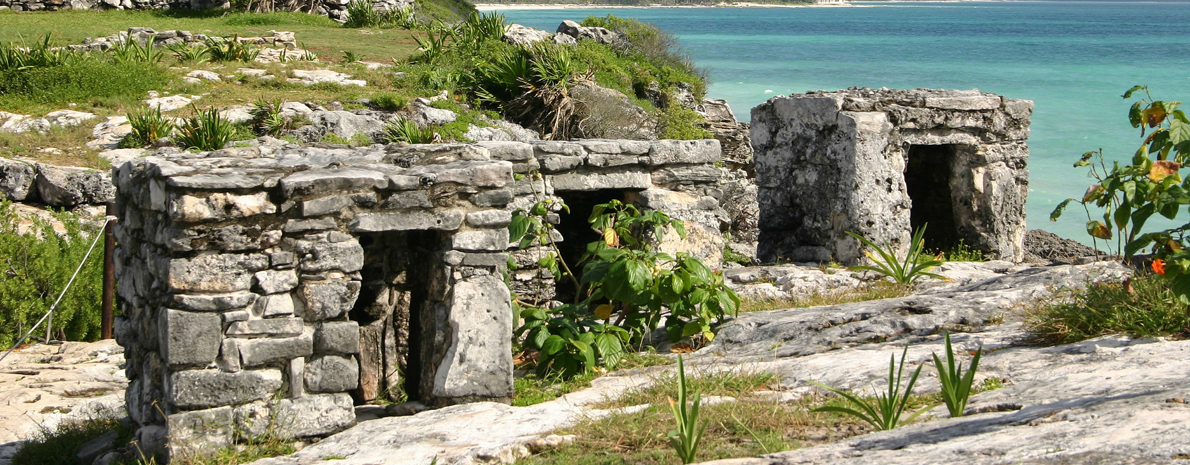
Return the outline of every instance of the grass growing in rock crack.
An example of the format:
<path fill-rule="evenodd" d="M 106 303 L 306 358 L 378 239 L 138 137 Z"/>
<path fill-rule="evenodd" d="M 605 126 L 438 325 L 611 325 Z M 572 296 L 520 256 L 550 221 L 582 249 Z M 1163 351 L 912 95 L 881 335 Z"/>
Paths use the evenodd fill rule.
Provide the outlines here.
<path fill-rule="evenodd" d="M 121 424 L 118 419 L 106 418 L 90 418 L 63 421 L 55 430 L 43 430 L 18 450 L 11 460 L 12 465 L 72 465 L 77 462 L 76 455 L 85 444 L 95 438 L 113 431 L 117 433 L 115 444 L 124 445 L 133 437 L 135 429 Z"/>
<path fill-rule="evenodd" d="M 1063 290 L 1045 302 L 1041 302 L 1027 311 L 1026 323 L 1032 334 L 1042 341 L 1052 343 L 1070 343 L 1104 335 L 1121 333 L 1136 337 L 1146 337 L 1179 335 L 1183 337 L 1190 335 L 1190 315 L 1186 306 L 1178 301 L 1168 281 L 1151 274 L 1141 274 L 1131 280 L 1130 285 L 1118 283 L 1091 283 L 1083 290 Z"/>
<path fill-rule="evenodd" d="M 743 298 L 739 309 L 741 313 L 793 308 L 802 308 L 835 305 L 874 300 L 902 297 L 912 294 L 912 288 L 881 281 L 855 288 L 843 289 L 831 292 L 822 292 L 805 295 L 801 295 L 786 299 L 763 299 Z"/>
<path fill-rule="evenodd" d="M 515 392 L 512 405 L 517 406 L 528 406 L 550 401 L 572 392 L 580 390 L 590 386 L 591 381 L 602 375 L 603 371 L 592 371 L 566 380 L 559 376 L 540 378 L 533 374 L 528 374 L 515 380 L 514 384 Z M 674 359 L 648 352 L 629 352 L 624 355 L 618 368 L 623 370 L 663 365 L 669 365 L 675 363 Z"/>

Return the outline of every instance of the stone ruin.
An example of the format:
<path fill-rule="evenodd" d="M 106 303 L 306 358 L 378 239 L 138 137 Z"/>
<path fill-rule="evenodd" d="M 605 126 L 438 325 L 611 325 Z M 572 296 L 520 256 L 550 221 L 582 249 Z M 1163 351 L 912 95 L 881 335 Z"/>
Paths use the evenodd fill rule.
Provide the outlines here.
<path fill-rule="evenodd" d="M 762 262 L 784 261 L 857 263 L 863 258 L 861 243 L 844 232 L 855 232 L 879 244 L 889 243 L 904 256 L 913 230 L 927 224 L 926 249 L 948 250 L 960 242 L 991 257 L 1018 262 L 1024 259 L 1025 205 L 1028 188 L 1027 143 L 1033 103 L 976 91 L 852 89 L 838 92 L 817 92 L 776 97 L 753 109 L 751 135 L 754 149 L 760 213 L 758 255 Z"/>
<path fill-rule="evenodd" d="M 592 204 L 616 198 L 664 211 L 687 222 L 688 240 L 665 243 L 662 249 L 689 251 L 717 265 L 724 244 L 719 226 L 725 215 L 717 203 L 720 150 L 718 141 L 658 141 L 496 142 L 444 145 L 397 145 L 350 148 L 303 147 L 265 138 L 256 145 L 195 154 L 166 149 L 113 167 L 118 218 L 115 264 L 118 281 L 116 339 L 126 350 L 126 404 L 143 450 L 168 456 L 214 449 L 269 431 L 288 438 L 325 435 L 349 426 L 355 419 L 353 406 L 399 389 L 430 406 L 479 401 L 508 402 L 513 394 L 510 286 L 524 298 L 547 301 L 562 293 L 536 264 L 534 250 L 508 252 L 510 213 L 547 197 L 568 202 L 572 212 L 558 211 L 549 219 L 559 222 L 564 255 L 598 236 L 585 225 Z"/>

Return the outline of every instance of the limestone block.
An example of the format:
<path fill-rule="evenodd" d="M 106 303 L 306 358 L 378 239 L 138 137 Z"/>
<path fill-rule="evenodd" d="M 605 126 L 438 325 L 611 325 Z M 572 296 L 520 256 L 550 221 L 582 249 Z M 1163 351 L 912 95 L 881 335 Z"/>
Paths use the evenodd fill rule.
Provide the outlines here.
<path fill-rule="evenodd" d="M 162 338 L 165 342 L 164 352 L 167 363 L 171 365 L 204 365 L 214 362 L 219 353 L 222 338 L 221 333 L 221 318 L 215 313 L 197 313 L 174 310 L 166 310 L 166 318 L 160 319 L 164 324 Z"/>
<path fill-rule="evenodd" d="M 238 347 L 238 342 L 234 339 L 223 339 L 218 362 L 219 369 L 224 372 L 235 373 L 240 372 L 242 368 L 241 360 Z"/>
<path fill-rule="evenodd" d="M 169 203 L 168 212 L 173 220 L 185 222 L 216 221 L 239 218 L 249 217 L 261 214 L 272 214 L 276 212 L 276 205 L 268 200 L 268 194 L 264 192 L 240 195 L 220 192 L 205 196 L 187 195 L 175 196 Z"/>
<path fill-rule="evenodd" d="M 334 322 L 325 322 L 315 325 L 314 340 L 314 349 L 316 353 L 341 354 L 354 354 L 359 352 L 360 329 L 358 323 L 354 321 L 338 321 Z"/>
<path fill-rule="evenodd" d="M 266 177 L 250 175 L 223 173 L 225 174 L 195 174 L 187 176 L 179 176 L 168 178 L 166 184 L 170 186 L 192 189 L 223 190 L 238 189 L 252 189 L 265 187 Z"/>
<path fill-rule="evenodd" d="M 565 173 L 553 176 L 550 178 L 554 191 L 591 191 L 605 189 L 646 189 L 653 186 L 652 179 L 649 173 L 625 171 L 621 172 L 575 173 Z"/>
<path fill-rule="evenodd" d="M 320 231 L 333 229 L 337 227 L 337 223 L 333 218 L 327 217 L 321 218 L 291 219 L 287 221 L 282 229 L 283 232 L 287 234 L 310 231 Z"/>
<path fill-rule="evenodd" d="M 235 427 L 241 438 L 254 438 L 263 436 L 269 433 L 272 427 L 271 422 L 272 409 L 270 400 L 264 400 L 233 407 L 233 419 Z M 300 359 L 296 360 L 301 363 Z"/>
<path fill-rule="evenodd" d="M 491 159 L 495 160 L 512 161 L 524 161 L 534 158 L 533 146 L 522 142 L 502 141 L 488 141 L 476 143 L 478 145 L 485 148 L 489 151 Z"/>
<path fill-rule="evenodd" d="M 650 152 L 652 145 L 650 141 L 628 140 L 596 139 L 584 139 L 576 141 L 588 152 L 588 159 L 595 154 L 600 154 L 616 156 L 629 156 L 635 159 L 637 155 L 644 155 Z"/>
<path fill-rule="evenodd" d="M 356 216 L 348 228 L 353 232 L 376 232 L 414 230 L 454 230 L 459 228 L 464 218 L 464 213 L 454 210 L 431 212 L 417 211 L 405 212 L 365 213 Z"/>
<path fill-rule="evenodd" d="M 256 272 L 268 267 L 268 257 L 261 254 L 206 254 L 191 259 L 177 258 L 169 260 L 168 271 L 168 286 L 172 292 L 213 292 L 228 293 L 250 289 Z"/>
<path fill-rule="evenodd" d="M 56 207 L 66 207 L 84 204 L 99 204 L 104 203 L 114 198 L 114 187 L 108 175 L 100 171 L 79 168 L 55 166 L 40 164 L 37 167 L 37 183 L 39 198 L 45 204 Z"/>
<path fill-rule="evenodd" d="M 488 275 L 459 280 L 453 287 L 446 326 L 439 329 L 448 332 L 446 339 L 447 346 L 438 348 L 435 354 L 441 357 L 433 360 L 432 375 L 422 381 L 428 387 L 423 392 L 440 403 L 450 403 L 450 399 L 473 399 L 481 398 L 508 402 L 513 393 L 511 346 L 512 316 L 510 308 L 510 292 L 500 278 Z"/>
<path fill-rule="evenodd" d="M 389 189 L 400 191 L 418 189 L 421 185 L 421 178 L 417 176 L 401 175 L 389 175 L 388 178 L 390 182 Z"/>
<path fill-rule="evenodd" d="M 925 106 L 931 108 L 947 110 L 961 110 L 965 111 L 978 110 L 992 110 L 1000 108 L 1001 104 L 1001 98 L 997 96 L 990 96 L 977 95 L 973 96 L 951 97 L 925 97 Z"/>
<path fill-rule="evenodd" d="M 509 231 L 505 228 L 495 229 L 474 230 L 458 232 L 451 237 L 452 248 L 456 250 L 477 251 L 498 251 L 507 249 L 509 242 Z"/>
<path fill-rule="evenodd" d="M 0 158 L 0 199 L 5 199 L 17 202 L 24 201 L 33 190 L 35 180 L 37 176 L 33 166 L 27 163 Z"/>
<path fill-rule="evenodd" d="M 534 141 L 531 144 L 535 154 L 539 158 L 548 154 L 578 157 L 584 157 L 586 153 L 582 145 L 574 142 L 560 141 Z"/>
<path fill-rule="evenodd" d="M 504 210 L 487 210 L 483 211 L 469 213 L 465 216 L 467 225 L 475 227 L 504 227 L 509 225 L 511 221 L 511 212 Z"/>
<path fill-rule="evenodd" d="M 513 198 L 512 192 L 508 190 L 495 190 L 491 191 L 487 191 L 476 194 L 471 197 L 471 202 L 477 206 L 484 207 L 503 207 L 512 202 Z"/>
<path fill-rule="evenodd" d="M 295 312 L 307 322 L 320 321 L 335 318 L 349 311 L 353 307 L 362 285 L 357 281 L 332 281 L 328 282 L 313 282 L 300 284 L 296 291 Z"/>
<path fill-rule="evenodd" d="M 220 312 L 244 308 L 253 305 L 259 296 L 251 292 L 235 292 L 226 294 L 174 294 L 172 306 L 184 310 L 197 311 Z"/>
<path fill-rule="evenodd" d="M 450 163 L 430 165 L 421 165 L 411 168 L 406 174 L 419 176 L 430 175 L 434 176 L 436 183 L 456 183 L 470 186 L 487 187 L 503 187 L 513 181 L 512 163 L 507 161 L 487 161 L 475 160 L 473 161 L 458 161 Z"/>
<path fill-rule="evenodd" d="M 324 355 L 313 358 L 305 364 L 304 373 L 305 391 L 316 393 L 331 392 L 344 392 L 357 388 L 359 383 L 359 366 L 354 358 L 334 355 Z"/>
<path fill-rule="evenodd" d="M 652 142 L 647 158 L 650 165 L 675 164 L 692 164 L 713 163 L 719 161 L 721 157 L 721 149 L 719 141 L 714 139 L 706 139 L 702 140 L 664 140 Z"/>
<path fill-rule="evenodd" d="M 199 456 L 209 454 L 216 450 L 230 446 L 234 443 L 235 435 L 235 427 L 232 407 L 222 407 L 213 409 L 173 414 L 168 416 L 169 432 L 169 446 L 170 456 L 175 457 Z"/>
<path fill-rule="evenodd" d="M 698 183 L 712 183 L 718 181 L 722 174 L 720 170 L 714 166 L 702 165 L 683 165 L 681 166 L 667 166 L 653 172 L 652 175 L 652 181 L 657 185 L 665 186 L 672 185 Z"/>
<path fill-rule="evenodd" d="M 299 398 L 281 400 L 274 410 L 274 421 L 278 431 L 285 437 L 304 437 L 324 435 L 338 431 L 352 424 L 355 419 L 354 409 L 351 395 L 344 393 L 307 395 Z"/>
<path fill-rule="evenodd" d="M 302 202 L 301 207 L 302 216 L 310 217 L 331 214 L 336 214 L 345 209 L 360 203 L 374 204 L 377 196 L 373 193 L 362 193 L 364 194 L 342 195 L 333 195 L 317 199 Z"/>
<path fill-rule="evenodd" d="M 178 408 L 193 409 L 245 404 L 246 403 L 269 398 L 281 388 L 283 379 L 279 369 L 263 369 L 261 370 L 246 370 L 235 373 L 229 373 L 217 370 L 190 370 L 176 371 L 169 375 L 170 383 L 169 402 Z"/>
<path fill-rule="evenodd" d="M 362 269 L 364 260 L 364 251 L 358 241 L 353 238 L 347 241 L 337 242 L 297 240 L 293 242 L 293 251 L 298 257 L 300 271 L 313 273 L 334 270 L 350 273 Z"/>
<path fill-rule="evenodd" d="M 280 293 L 290 291 L 298 285 L 298 277 L 296 271 L 291 270 L 266 270 L 255 273 L 255 288 L 267 295 Z"/>
<path fill-rule="evenodd" d="M 271 338 L 249 339 L 242 340 L 238 342 L 242 363 L 246 367 L 260 366 L 267 363 L 308 356 L 313 353 L 313 336 L 312 331 L 306 331 L 300 336 L 285 338 Z"/>
<path fill-rule="evenodd" d="M 255 309 L 255 313 L 266 318 L 280 316 L 294 315 L 295 311 L 295 306 L 293 294 L 288 293 L 284 293 L 265 296 L 258 300 Z"/>
<path fill-rule="evenodd" d="M 385 200 L 381 207 L 385 209 L 403 209 L 420 208 L 425 209 L 432 208 L 433 205 L 426 191 L 410 191 L 406 192 L 399 192 L 395 193 Z"/>
<path fill-rule="evenodd" d="M 386 187 L 389 183 L 384 173 L 358 168 L 336 168 L 332 169 L 321 169 L 302 171 L 283 178 L 280 182 L 284 195 L 288 198 L 297 195 L 309 195 L 354 192 Z"/>
<path fill-rule="evenodd" d="M 598 154 L 594 153 L 589 155 L 587 161 L 588 165 L 596 167 L 610 167 L 630 165 L 635 165 L 641 162 L 641 157 L 636 155 L 618 155 Z"/>
<path fill-rule="evenodd" d="M 229 325 L 225 334 L 230 337 L 255 337 L 259 336 L 278 337 L 289 337 L 301 335 L 304 329 L 303 320 L 299 318 L 291 317 L 289 318 L 280 318 L 258 319 L 234 322 Z"/>
<path fill-rule="evenodd" d="M 546 155 L 539 158 L 542 170 L 547 173 L 565 171 L 579 167 L 585 162 L 585 157 L 573 156 Z"/>
<path fill-rule="evenodd" d="M 468 253 L 463 256 L 460 264 L 467 266 L 496 267 L 502 267 L 507 266 L 509 254 L 505 253 Z"/>

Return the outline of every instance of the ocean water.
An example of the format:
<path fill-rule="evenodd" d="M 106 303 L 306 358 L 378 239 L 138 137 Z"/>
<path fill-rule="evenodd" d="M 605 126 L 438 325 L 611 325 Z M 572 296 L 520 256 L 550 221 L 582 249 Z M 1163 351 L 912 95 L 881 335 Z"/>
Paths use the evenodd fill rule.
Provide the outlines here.
<path fill-rule="evenodd" d="M 1148 85 L 1157 99 L 1190 101 L 1190 2 L 1104 2 L 1054 1 L 1046 2 L 861 3 L 849 8 L 664 8 L 499 10 L 512 22 L 553 31 L 562 20 L 609 14 L 640 19 L 674 33 L 698 66 L 707 69 L 711 81 L 708 96 L 726 99 L 740 120 L 749 120 L 751 108 L 776 95 L 852 87 L 929 88 L 973 89 L 1035 101 L 1030 142 L 1030 190 L 1027 207 L 1027 225 L 1088 243 L 1085 214 L 1078 208 L 1071 208 L 1057 223 L 1048 220 L 1050 212 L 1062 199 L 1080 196 L 1091 181 L 1084 170 L 1070 166 L 1084 152 L 1102 148 L 1111 159 L 1127 160 L 1140 144 L 1139 132 L 1127 123 L 1128 102 L 1120 98 L 1124 90 L 1136 84 Z"/>

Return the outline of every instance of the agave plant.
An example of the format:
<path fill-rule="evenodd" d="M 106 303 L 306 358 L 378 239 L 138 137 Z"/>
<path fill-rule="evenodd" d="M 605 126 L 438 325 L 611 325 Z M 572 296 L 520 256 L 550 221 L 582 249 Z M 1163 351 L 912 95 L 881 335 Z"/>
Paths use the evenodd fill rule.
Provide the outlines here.
<path fill-rule="evenodd" d="M 929 272 L 929 270 L 944 263 L 924 253 L 924 236 L 927 225 L 923 225 L 913 235 L 908 253 L 903 260 L 898 260 L 891 245 L 887 243 L 882 248 L 870 240 L 858 234 L 848 231 L 847 234 L 859 240 L 867 247 L 876 251 L 876 256 L 870 251 L 865 251 L 865 255 L 874 262 L 874 266 L 865 265 L 849 267 L 854 271 L 872 271 L 890 277 L 898 284 L 907 285 L 912 283 L 923 276 L 927 276 L 947 280 L 949 278 Z"/>
<path fill-rule="evenodd" d="M 198 64 L 207 61 L 210 53 L 208 47 L 198 46 L 190 46 L 183 44 L 177 44 L 169 47 L 169 49 L 176 59 L 182 62 Z"/>
<path fill-rule="evenodd" d="M 175 121 L 171 118 L 163 116 L 159 107 L 134 111 L 128 115 L 128 121 L 131 127 L 132 131 L 120 141 L 119 146 L 123 148 L 141 147 L 152 144 L 162 138 L 170 137 L 176 127 Z"/>
<path fill-rule="evenodd" d="M 404 142 L 415 144 L 431 143 L 434 139 L 435 133 L 429 128 L 421 129 L 416 123 L 405 118 L 398 117 L 387 124 L 383 130 L 383 139 L 389 143 Z"/>
<path fill-rule="evenodd" d="M 0 71 L 7 70 L 16 70 L 60 66 L 82 57 L 82 55 L 63 47 L 56 48 L 52 47 L 51 34 L 46 34 L 41 42 L 31 47 L 23 47 L 10 43 L 6 45 L 0 43 Z"/>
<path fill-rule="evenodd" d="M 444 28 L 436 31 L 432 30 L 426 32 L 425 38 L 415 36 L 414 38 L 418 46 L 418 50 L 421 54 L 416 57 L 416 60 L 428 64 L 432 64 L 445 55 L 448 49 L 448 41 L 453 36 L 453 32 L 449 28 Z"/>
<path fill-rule="evenodd" d="M 454 36 L 457 44 L 474 49 L 484 42 L 492 40 L 501 40 L 507 29 L 507 20 L 504 15 L 493 12 L 489 14 L 474 13 L 454 29 Z"/>
<path fill-rule="evenodd" d="M 688 390 L 682 356 L 678 355 L 678 377 L 677 400 L 670 398 L 669 401 L 677 429 L 669 432 L 668 437 L 683 464 L 694 463 L 702 436 L 707 425 L 699 425 L 699 416 L 701 400 L 701 393 L 694 393 L 692 405 L 688 406 Z"/>
<path fill-rule="evenodd" d="M 189 150 L 210 151 L 221 149 L 226 143 L 230 141 L 235 133 L 235 129 L 229 121 L 220 115 L 217 109 L 210 108 L 205 110 L 196 110 L 197 114 L 193 117 L 186 118 L 179 128 L 179 134 L 176 139 L 179 145 Z"/>
<path fill-rule="evenodd" d="M 933 354 L 934 364 L 937 370 L 941 388 L 942 397 L 952 417 L 959 417 L 963 415 L 968 400 L 971 393 L 975 373 L 982 354 L 982 345 L 976 352 L 966 373 L 963 373 L 961 362 L 956 365 L 949 332 L 944 332 L 946 361 L 945 366 L 937 354 Z"/>
<path fill-rule="evenodd" d="M 240 41 L 237 35 L 230 38 L 223 37 L 215 38 L 209 38 L 205 41 L 211 60 L 216 62 L 235 61 L 251 62 L 255 60 L 260 52 L 259 48 Z"/>
<path fill-rule="evenodd" d="M 251 122 L 254 130 L 263 135 L 279 135 L 290 129 L 293 122 L 282 113 L 282 101 L 269 102 L 264 100 L 259 100 L 254 103 L 253 107 L 249 112 L 252 117 Z"/>
<path fill-rule="evenodd" d="M 153 39 L 146 39 L 145 44 L 141 45 L 138 41 L 128 36 L 123 42 L 116 45 L 112 50 L 112 57 L 118 63 L 159 63 L 164 56 L 164 51 L 154 46 Z"/>
<path fill-rule="evenodd" d="M 853 416 L 865 421 L 881 430 L 890 430 L 902 423 L 901 417 L 906 409 L 913 387 L 924 365 L 919 365 L 910 378 L 903 392 L 901 388 L 901 383 L 908 346 L 907 344 L 901 356 L 900 366 L 894 373 L 895 355 L 890 355 L 890 361 L 887 385 L 887 393 L 878 393 L 874 399 L 870 400 L 862 399 L 854 394 L 815 382 L 811 383 L 836 393 L 847 401 L 848 406 L 836 406 L 830 405 L 812 409 L 816 412 L 835 412 Z M 923 409 L 907 417 L 903 422 L 909 422 L 928 409 Z"/>
<path fill-rule="evenodd" d="M 352 28 L 374 27 L 380 26 L 384 18 L 382 14 L 375 9 L 374 3 L 370 0 L 351 0 L 347 5 L 347 17 L 343 27 Z"/>

